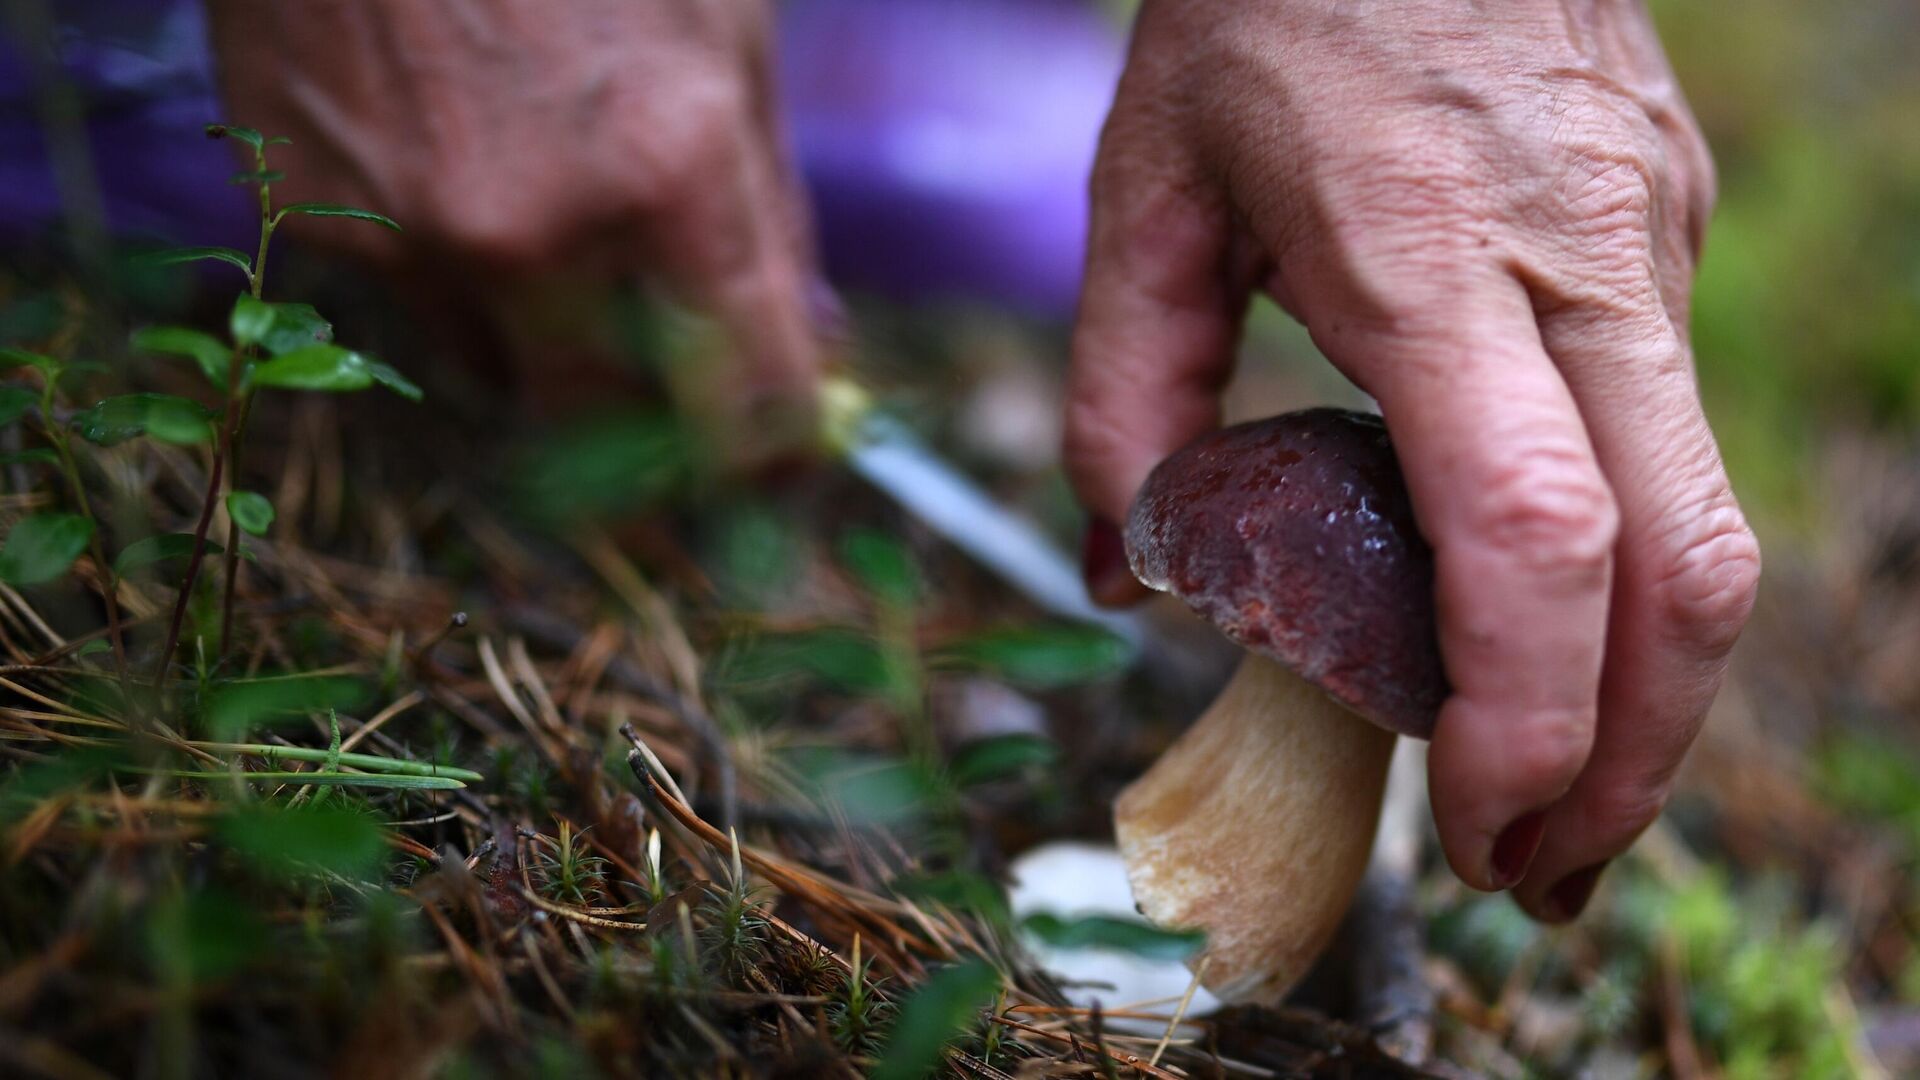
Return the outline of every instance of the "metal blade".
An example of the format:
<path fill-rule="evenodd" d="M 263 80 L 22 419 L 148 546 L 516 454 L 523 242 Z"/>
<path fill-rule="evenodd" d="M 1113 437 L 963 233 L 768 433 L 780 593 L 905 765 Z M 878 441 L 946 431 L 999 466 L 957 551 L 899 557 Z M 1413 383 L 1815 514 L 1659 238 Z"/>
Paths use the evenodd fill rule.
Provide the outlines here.
<path fill-rule="evenodd" d="M 1145 628 L 1136 614 L 1099 609 L 1087 596 L 1079 567 L 1030 521 L 998 504 L 963 474 L 922 443 L 902 424 L 877 412 L 867 411 L 845 444 L 848 465 L 903 508 L 1047 612 L 1064 618 L 1098 626 L 1124 639 L 1137 650 L 1148 639 Z"/>

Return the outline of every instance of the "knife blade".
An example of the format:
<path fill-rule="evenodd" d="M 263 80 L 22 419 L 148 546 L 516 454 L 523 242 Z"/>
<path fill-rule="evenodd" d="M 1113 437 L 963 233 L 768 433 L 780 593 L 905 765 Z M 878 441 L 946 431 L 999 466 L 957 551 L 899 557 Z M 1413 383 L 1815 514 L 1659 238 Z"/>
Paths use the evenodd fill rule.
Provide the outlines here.
<path fill-rule="evenodd" d="M 1087 595 L 1079 567 L 1034 522 L 999 503 L 968 476 L 921 441 L 906 425 L 876 408 L 866 391 L 845 377 L 834 376 L 823 386 L 823 418 L 829 443 L 851 469 L 918 520 L 1045 611 L 1062 618 L 1102 628 L 1119 637 L 1137 652 L 1147 643 L 1148 631 L 1137 613 L 1099 608 Z"/>

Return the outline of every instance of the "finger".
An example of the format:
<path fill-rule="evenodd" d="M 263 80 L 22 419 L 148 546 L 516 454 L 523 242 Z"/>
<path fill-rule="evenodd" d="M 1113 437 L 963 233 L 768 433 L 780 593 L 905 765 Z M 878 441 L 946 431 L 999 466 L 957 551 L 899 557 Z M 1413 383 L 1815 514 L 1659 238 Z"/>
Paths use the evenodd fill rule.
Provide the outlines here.
<path fill-rule="evenodd" d="M 1729 652 L 1752 604 L 1759 571 L 1758 548 L 1738 508 L 1699 402 L 1688 347 L 1662 305 L 1650 262 L 1618 275 L 1609 291 L 1607 274 L 1588 268 L 1576 293 L 1544 297 L 1540 322 L 1543 338 L 1578 401 L 1602 468 L 1612 483 L 1622 518 L 1596 742 L 1588 764 L 1568 795 L 1546 816 L 1544 840 L 1516 897 L 1530 913 L 1558 922 L 1577 914 L 1591 892 L 1597 867 L 1623 852 L 1654 819 L 1722 681 Z"/>
<path fill-rule="evenodd" d="M 1526 292 L 1499 266 L 1432 265 L 1410 257 L 1391 287 L 1376 291 L 1385 309 L 1356 316 L 1364 306 L 1330 300 L 1325 284 L 1333 275 L 1288 273 L 1288 284 L 1323 352 L 1381 403 L 1423 530 L 1434 549 L 1440 643 L 1453 693 L 1439 713 L 1429 759 L 1433 808 L 1444 851 L 1461 880 L 1481 889 L 1505 888 L 1520 876 L 1495 858 L 1495 838 L 1564 795 L 1586 760 L 1594 727 L 1617 512 L 1572 398 L 1542 347 Z"/>
<path fill-rule="evenodd" d="M 659 263 L 695 306 L 719 320 L 733 346 L 746 383 L 740 404 L 750 410 L 780 403 L 811 406 L 820 367 L 820 352 L 810 317 L 810 297 L 815 277 L 805 246 L 795 242 L 793 222 L 805 216 L 794 204 L 797 189 L 784 175 L 780 162 L 755 125 L 745 121 L 731 126 L 700 167 L 683 171 L 690 182 L 671 194 L 666 207 L 650 207 L 647 223 Z"/>
<path fill-rule="evenodd" d="M 778 20 L 768 0 L 754 0 L 742 6 L 739 56 L 745 71 L 745 83 L 754 124 L 774 181 L 783 191 L 779 203 L 784 236 L 802 267 L 813 270 L 817 257 L 808 196 L 796 159 L 781 99 L 775 53 Z M 814 323 L 830 322 L 819 309 L 824 303 L 837 316 L 837 302 L 822 278 L 815 278 L 812 289 Z"/>
<path fill-rule="evenodd" d="M 1100 603 L 1121 604 L 1145 595 L 1120 556 L 1116 527 L 1124 521 L 1135 493 L 1159 460 L 1219 422 L 1218 395 L 1228 375 L 1249 289 L 1229 272 L 1228 216 L 1193 184 L 1179 183 L 1135 167 L 1105 148 L 1094 178 L 1087 267 L 1073 339 L 1065 408 L 1064 465 L 1075 490 L 1092 519 L 1087 544 L 1089 589 Z"/>

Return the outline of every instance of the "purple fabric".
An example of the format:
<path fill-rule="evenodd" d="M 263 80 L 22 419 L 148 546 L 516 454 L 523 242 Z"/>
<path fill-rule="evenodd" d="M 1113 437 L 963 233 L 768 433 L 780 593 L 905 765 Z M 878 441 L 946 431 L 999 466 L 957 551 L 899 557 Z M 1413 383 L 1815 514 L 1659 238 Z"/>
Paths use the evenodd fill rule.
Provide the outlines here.
<path fill-rule="evenodd" d="M 812 192 L 825 261 L 836 282 L 907 300 L 947 297 L 997 302 L 1044 315 L 1068 315 L 1076 301 L 1087 228 L 1086 185 L 1097 141 L 1121 66 L 1125 46 L 1121 30 L 1089 5 L 1071 0 L 797 0 L 782 9 L 782 82 L 798 159 Z"/>
<path fill-rule="evenodd" d="M 203 125 L 224 118 L 215 89 L 204 16 L 198 0 L 91 0 L 50 5 L 57 25 L 54 46 L 59 73 L 80 94 L 89 144 L 109 227 L 116 234 L 154 237 L 178 243 L 246 245 L 253 224 L 245 191 L 226 182 L 239 169 L 229 147 L 205 138 Z M 59 221 L 63 209 L 35 102 L 34 67 L 23 52 L 23 42 L 0 35 L 0 238 L 13 245 L 40 236 Z"/>

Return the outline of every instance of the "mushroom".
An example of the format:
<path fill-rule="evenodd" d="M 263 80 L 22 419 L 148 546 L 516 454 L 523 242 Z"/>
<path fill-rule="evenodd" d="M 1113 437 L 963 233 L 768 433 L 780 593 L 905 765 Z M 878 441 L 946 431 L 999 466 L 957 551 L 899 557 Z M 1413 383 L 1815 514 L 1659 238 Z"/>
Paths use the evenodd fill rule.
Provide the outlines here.
<path fill-rule="evenodd" d="M 1148 586 L 1176 595 L 1248 651 L 1228 685 L 1195 724 L 1116 801 L 1116 834 L 1137 905 L 1152 922 L 1206 930 L 1209 946 L 1194 962 L 1209 989 L 1226 1001 L 1277 1002 L 1307 969 L 1339 925 L 1366 867 L 1396 733 L 1427 738 L 1447 689 L 1435 631 L 1431 552 L 1420 535 L 1384 424 L 1377 416 L 1321 407 L 1218 430 L 1166 458 L 1152 473 L 1131 506 L 1125 540 L 1131 569 Z"/>

